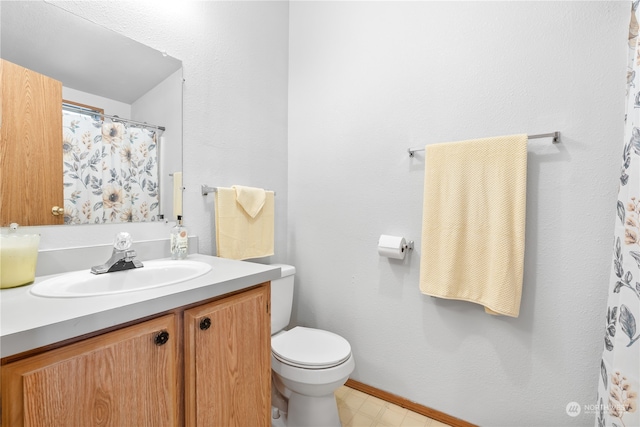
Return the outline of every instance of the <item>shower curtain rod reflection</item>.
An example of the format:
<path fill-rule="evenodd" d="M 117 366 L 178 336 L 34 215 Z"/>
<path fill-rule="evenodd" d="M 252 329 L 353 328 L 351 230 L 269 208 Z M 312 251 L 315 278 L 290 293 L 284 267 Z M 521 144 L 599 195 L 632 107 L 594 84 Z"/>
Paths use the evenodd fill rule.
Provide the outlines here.
<path fill-rule="evenodd" d="M 528 135 L 528 139 L 548 138 L 552 138 L 552 143 L 555 144 L 560 142 L 560 132 L 558 131 L 557 131 L 549 133 L 543 134 Z M 415 152 L 420 151 L 425 151 L 425 148 L 408 148 L 407 151 L 409 153 L 409 157 L 413 157 Z"/>
<path fill-rule="evenodd" d="M 144 122 L 141 122 L 129 119 L 120 118 L 119 116 L 106 114 L 93 110 L 84 107 L 76 106 L 71 104 L 63 103 L 62 106 L 63 110 L 71 111 L 94 116 L 101 116 L 110 119 L 115 122 L 126 122 L 138 127 L 142 127 L 146 128 L 157 129 L 163 131 L 167 129 L 162 126 L 148 124 Z"/>

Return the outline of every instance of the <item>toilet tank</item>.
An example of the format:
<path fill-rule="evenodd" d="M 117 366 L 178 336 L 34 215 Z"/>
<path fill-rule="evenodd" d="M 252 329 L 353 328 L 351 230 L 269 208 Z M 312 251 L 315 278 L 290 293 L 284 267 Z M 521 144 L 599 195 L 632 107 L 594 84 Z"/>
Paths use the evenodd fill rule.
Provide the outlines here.
<path fill-rule="evenodd" d="M 272 335 L 284 329 L 289 324 L 291 316 L 293 299 L 295 267 L 289 265 L 279 264 L 273 264 L 272 266 L 281 268 L 281 277 L 271 281 L 271 335 Z"/>

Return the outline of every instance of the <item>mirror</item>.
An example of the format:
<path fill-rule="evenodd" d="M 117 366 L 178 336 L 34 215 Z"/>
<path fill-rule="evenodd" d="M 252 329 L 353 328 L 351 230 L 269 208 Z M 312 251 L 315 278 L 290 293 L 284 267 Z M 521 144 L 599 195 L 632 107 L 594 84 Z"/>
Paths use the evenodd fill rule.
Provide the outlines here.
<path fill-rule="evenodd" d="M 93 157 L 96 147 L 91 144 L 93 151 L 82 153 L 83 144 L 74 141 L 72 153 L 65 153 L 65 186 L 71 186 L 70 181 L 76 178 L 92 192 L 99 195 L 99 202 L 87 202 L 94 214 L 87 223 L 113 222 L 95 214 L 104 197 L 113 187 L 113 173 L 141 177 L 136 182 L 138 194 L 149 189 L 148 193 L 157 195 L 157 210 L 151 215 L 143 216 L 141 212 L 126 216 L 118 210 L 118 221 L 154 221 L 174 218 L 174 209 L 181 211 L 181 199 L 174 208 L 173 173 L 182 171 L 182 65 L 181 61 L 44 1 L 1 1 L 0 6 L 0 56 L 4 59 L 62 82 L 63 88 L 62 99 L 86 107 L 102 109 L 105 116 L 114 116 L 135 121 L 104 121 L 105 125 L 100 125 L 102 118 L 79 113 L 96 120 L 93 124 L 102 135 L 118 136 L 119 131 L 130 130 L 127 137 L 133 140 L 144 137 L 151 138 L 143 146 L 129 151 L 138 169 L 134 171 L 117 166 L 101 166 L 108 172 L 101 179 L 73 173 L 73 168 L 91 168 L 85 164 Z M 67 221 L 68 211 L 82 208 L 65 189 L 65 222 L 76 223 L 81 221 Z M 111 145 L 108 155 L 120 158 L 127 157 Z M 75 125 L 63 122 L 63 141 Z M 165 129 L 147 128 L 142 124 L 154 125 Z M 157 151 L 157 157 L 147 158 L 151 151 Z M 158 177 L 149 178 L 151 168 Z M 127 197 L 115 191 L 113 197 Z M 150 209 L 151 202 L 145 206 Z"/>

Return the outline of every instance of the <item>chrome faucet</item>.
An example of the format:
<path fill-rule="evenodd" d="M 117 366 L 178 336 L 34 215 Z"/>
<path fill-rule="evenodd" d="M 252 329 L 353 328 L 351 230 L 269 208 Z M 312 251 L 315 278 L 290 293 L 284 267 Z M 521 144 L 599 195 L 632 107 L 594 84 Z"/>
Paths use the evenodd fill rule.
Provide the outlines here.
<path fill-rule="evenodd" d="M 136 252 L 130 248 L 132 244 L 132 239 L 130 234 L 125 232 L 121 232 L 117 234 L 113 244 L 113 252 L 109 260 L 104 264 L 93 266 L 91 269 L 91 273 L 96 274 L 101 274 L 143 267 L 143 264 L 138 260 L 134 259 L 136 256 Z"/>

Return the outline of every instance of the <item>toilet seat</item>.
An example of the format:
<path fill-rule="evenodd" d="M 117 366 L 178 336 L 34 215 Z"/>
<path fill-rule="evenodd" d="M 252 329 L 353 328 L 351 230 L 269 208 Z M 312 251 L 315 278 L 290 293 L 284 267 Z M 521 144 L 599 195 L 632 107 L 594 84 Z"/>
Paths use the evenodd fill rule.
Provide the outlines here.
<path fill-rule="evenodd" d="M 303 327 L 295 327 L 290 330 L 273 337 L 271 345 L 273 356 L 281 362 L 290 366 L 308 369 L 324 369 L 337 366 L 345 362 L 351 355 L 351 348 L 349 342 L 341 336 L 328 331 Z"/>

